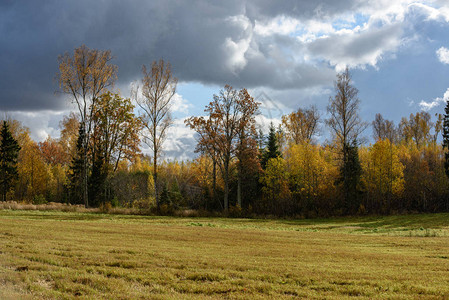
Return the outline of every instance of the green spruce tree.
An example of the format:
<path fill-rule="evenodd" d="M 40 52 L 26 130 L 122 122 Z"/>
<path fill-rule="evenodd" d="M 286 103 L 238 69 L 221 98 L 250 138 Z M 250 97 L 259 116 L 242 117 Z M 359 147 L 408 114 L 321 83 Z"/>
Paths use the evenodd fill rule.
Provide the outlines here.
<path fill-rule="evenodd" d="M 171 182 L 169 191 L 170 193 L 170 201 L 174 206 L 178 206 L 182 205 L 183 199 L 183 197 L 180 189 L 178 183 L 178 181 L 175 177 Z"/>
<path fill-rule="evenodd" d="M 83 202 L 84 176 L 83 172 L 84 168 L 84 153 L 85 149 L 84 145 L 85 137 L 85 132 L 84 128 L 81 123 L 79 128 L 78 137 L 76 147 L 76 151 L 75 155 L 72 159 L 71 165 L 70 165 L 68 178 L 69 180 L 68 191 L 69 189 L 69 202 L 73 204 L 82 204 Z"/>
<path fill-rule="evenodd" d="M 106 187 L 107 173 L 106 166 L 103 153 L 100 149 L 96 149 L 93 158 L 92 170 L 88 180 L 89 188 L 89 197 L 90 205 L 94 207 L 106 202 Z"/>
<path fill-rule="evenodd" d="M 445 113 L 443 119 L 443 129 L 442 127 L 443 135 L 443 149 L 445 149 L 446 150 L 444 154 L 444 167 L 447 177 L 449 177 L 449 101 L 447 101 L 446 104 L 445 109 Z M 446 201 L 446 210 L 449 210 L 449 201 L 447 198 Z"/>
<path fill-rule="evenodd" d="M 166 184 L 163 184 L 163 185 L 160 197 L 160 205 L 164 205 L 164 204 L 168 206 L 171 205 L 170 197 L 169 195 L 169 191 Z"/>
<path fill-rule="evenodd" d="M 449 178 L 449 100 L 446 104 L 445 108 L 445 112 L 443 120 L 443 149 L 446 149 L 445 154 L 444 168 L 446 174 Z"/>
<path fill-rule="evenodd" d="M 344 160 L 340 170 L 341 178 L 343 185 L 344 201 L 344 205 L 345 209 L 348 214 L 352 214 L 356 212 L 360 204 L 360 180 L 362 171 L 359 158 L 358 152 L 358 148 L 355 141 L 352 145 L 345 145 L 343 151 L 345 151 Z"/>
<path fill-rule="evenodd" d="M 281 157 L 281 153 L 279 149 L 279 145 L 278 140 L 276 134 L 276 130 L 273 124 L 274 123 L 271 123 L 267 140 L 267 144 L 262 156 L 261 165 L 264 170 L 266 166 L 269 160 L 269 159 L 274 158 Z"/>
<path fill-rule="evenodd" d="M 7 194 L 11 188 L 14 181 L 18 176 L 17 165 L 19 152 L 21 148 L 18 144 L 17 140 L 13 137 L 9 129 L 8 123 L 4 120 L 1 132 L 0 153 L 0 187 L 3 201 L 6 201 Z"/>

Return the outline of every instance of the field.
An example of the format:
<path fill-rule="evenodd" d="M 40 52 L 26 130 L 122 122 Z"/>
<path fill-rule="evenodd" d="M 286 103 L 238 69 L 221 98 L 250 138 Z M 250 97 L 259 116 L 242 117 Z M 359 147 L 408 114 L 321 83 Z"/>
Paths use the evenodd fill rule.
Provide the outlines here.
<path fill-rule="evenodd" d="M 152 217 L 50 211 L 0 210 L 0 299 L 106 298 L 132 299 L 141 298 L 221 298 L 348 298 L 354 296 L 365 298 L 449 298 L 449 214 L 346 218 L 318 220 L 263 220 L 241 219 Z"/>

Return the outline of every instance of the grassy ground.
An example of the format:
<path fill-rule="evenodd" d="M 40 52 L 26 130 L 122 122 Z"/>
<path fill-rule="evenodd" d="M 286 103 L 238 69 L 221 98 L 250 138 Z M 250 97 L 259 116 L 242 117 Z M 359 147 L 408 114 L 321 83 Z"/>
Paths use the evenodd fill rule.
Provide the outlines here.
<path fill-rule="evenodd" d="M 449 298 L 449 214 L 326 219 L 322 220 L 260 220 L 126 216 L 85 213 L 0 210 L 0 299 L 90 298 L 94 299 L 177 298 L 348 298 L 354 296 L 365 298 Z"/>

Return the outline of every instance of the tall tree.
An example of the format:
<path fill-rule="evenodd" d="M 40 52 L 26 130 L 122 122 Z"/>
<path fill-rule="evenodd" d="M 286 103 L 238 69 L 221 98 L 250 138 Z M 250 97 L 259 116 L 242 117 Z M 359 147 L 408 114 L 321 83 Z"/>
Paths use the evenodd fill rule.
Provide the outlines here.
<path fill-rule="evenodd" d="M 362 121 L 359 114 L 359 109 L 360 101 L 358 97 L 358 89 L 353 86 L 350 73 L 347 67 L 344 72 L 337 74 L 337 79 L 334 83 L 336 94 L 334 97 L 330 97 L 327 109 L 330 116 L 326 121 L 326 123 L 330 128 L 342 150 L 345 145 L 351 145 L 355 142 L 362 131 L 366 128 L 367 124 Z"/>
<path fill-rule="evenodd" d="M 255 139 L 253 143 L 251 134 L 255 134 L 255 122 L 254 117 L 258 109 L 258 105 L 245 89 L 239 91 L 234 89 L 231 86 L 227 85 L 220 91 L 219 95 L 214 95 L 213 100 L 206 106 L 205 111 L 208 115 L 207 119 L 200 117 L 192 117 L 186 121 L 186 125 L 194 129 L 200 135 L 199 144 L 199 149 L 203 149 L 214 155 L 220 169 L 224 184 L 224 208 L 226 211 L 229 207 L 229 186 L 231 175 L 231 167 L 232 161 L 239 153 L 241 160 L 245 159 L 249 149 L 257 148 Z"/>
<path fill-rule="evenodd" d="M 235 154 L 235 142 L 238 135 L 239 110 L 238 91 L 234 89 L 230 86 L 226 84 L 225 88 L 220 91 L 219 95 L 213 95 L 213 101 L 205 108 L 211 118 L 215 118 L 218 125 L 218 134 L 216 139 L 218 152 L 220 163 L 219 163 L 224 183 L 224 209 L 227 211 L 229 207 L 229 189 L 230 175 L 231 161 Z"/>
<path fill-rule="evenodd" d="M 295 144 L 300 144 L 304 142 L 311 142 L 314 135 L 316 135 L 318 128 L 318 124 L 320 117 L 316 106 L 312 106 L 305 109 L 300 108 L 296 111 L 291 113 L 292 114 L 282 116 L 282 126 L 287 130 L 287 136 L 289 141 Z"/>
<path fill-rule="evenodd" d="M 107 182 L 110 174 L 116 171 L 121 160 L 125 158 L 130 160 L 138 154 L 140 139 L 138 134 L 141 128 L 141 121 L 133 114 L 134 106 L 129 99 L 124 99 L 118 94 L 114 94 L 108 91 L 99 97 L 96 110 L 93 116 L 93 129 L 90 146 L 92 159 L 92 171 L 89 180 L 89 198 L 93 198 L 96 204 L 105 202 L 109 189 Z"/>
<path fill-rule="evenodd" d="M 258 104 L 249 94 L 245 88 L 239 91 L 237 99 L 233 100 L 238 103 L 237 111 L 234 119 L 236 128 L 235 139 L 235 144 L 232 149 L 232 154 L 236 156 L 238 160 L 237 204 L 242 206 L 242 182 L 245 175 L 256 172 L 260 167 L 258 159 L 259 153 L 257 138 L 257 132 L 255 126 L 255 116 L 258 111 Z M 202 117 L 193 117 L 189 118 L 185 121 L 186 125 L 197 132 L 198 136 L 198 142 L 196 147 L 196 151 L 208 155 L 212 161 L 212 199 L 216 194 L 216 169 L 219 159 L 223 157 L 223 150 L 227 149 L 222 142 L 225 140 L 221 134 L 223 133 L 223 114 L 218 113 L 219 109 L 215 112 L 206 109 L 209 114 L 208 118 Z"/>
<path fill-rule="evenodd" d="M 1 132 L 0 153 L 0 186 L 2 194 L 2 200 L 6 202 L 6 197 L 8 192 L 11 188 L 13 181 L 18 177 L 17 165 L 18 157 L 20 149 L 21 149 L 16 139 L 12 135 L 9 129 L 9 124 L 4 120 Z"/>
<path fill-rule="evenodd" d="M 144 133 L 144 142 L 150 147 L 153 152 L 153 175 L 155 190 L 155 196 L 157 205 L 159 208 L 158 182 L 157 178 L 158 174 L 157 164 L 159 156 L 161 155 L 163 143 L 165 140 L 168 129 L 172 123 L 172 119 L 170 113 L 173 96 L 175 95 L 178 80 L 173 75 L 170 64 L 161 59 L 158 61 L 154 61 L 149 71 L 144 65 L 142 69 L 143 74 L 141 91 L 142 97 L 138 96 L 138 86 L 133 92 L 136 101 L 142 111 L 140 117 L 146 130 Z"/>
<path fill-rule="evenodd" d="M 116 78 L 117 66 L 110 64 L 112 57 L 110 50 L 105 51 L 94 49 L 90 49 L 83 45 L 74 50 L 73 56 L 67 53 L 59 57 L 59 71 L 57 75 L 60 87 L 64 93 L 69 94 L 79 111 L 80 123 L 83 127 L 85 132 L 83 144 L 84 149 L 83 154 L 83 200 L 86 207 L 89 205 L 88 196 L 88 150 L 90 138 L 92 131 L 92 123 L 93 115 L 96 109 L 98 98 L 105 90 L 113 85 Z"/>
<path fill-rule="evenodd" d="M 244 174 L 253 173 L 252 175 L 256 174 L 260 168 L 260 164 L 258 158 L 259 154 L 256 137 L 257 136 L 255 116 L 258 112 L 259 103 L 255 102 L 246 89 L 242 89 L 239 93 L 240 111 L 240 115 L 238 125 L 236 156 L 238 160 L 238 171 L 237 204 L 242 208 L 242 183 Z"/>
<path fill-rule="evenodd" d="M 362 131 L 366 128 L 367 124 L 362 121 L 359 114 L 359 109 L 360 101 L 358 97 L 358 90 L 352 85 L 351 76 L 347 67 L 344 72 L 337 74 L 337 79 L 334 84 L 336 95 L 330 98 L 327 110 L 330 116 L 326 121 L 335 137 L 342 158 L 340 168 L 344 191 L 343 191 L 345 206 L 348 209 L 352 207 L 354 200 L 351 198 L 357 194 L 351 190 L 356 186 L 356 184 L 359 180 L 360 174 L 360 165 L 358 160 L 357 149 L 357 140 Z"/>

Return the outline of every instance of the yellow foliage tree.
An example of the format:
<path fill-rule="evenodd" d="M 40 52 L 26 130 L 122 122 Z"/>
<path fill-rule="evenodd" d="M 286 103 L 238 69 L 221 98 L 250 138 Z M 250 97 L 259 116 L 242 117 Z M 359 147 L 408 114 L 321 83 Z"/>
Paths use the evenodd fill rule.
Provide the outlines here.
<path fill-rule="evenodd" d="M 338 168 L 326 155 L 325 150 L 319 146 L 308 143 L 299 143 L 301 144 L 291 146 L 287 151 L 286 156 L 292 189 L 292 192 L 295 198 L 299 199 L 301 203 L 296 203 L 303 208 L 309 209 L 317 204 L 312 202 L 331 198 L 335 189 L 334 181 L 338 176 Z"/>
<path fill-rule="evenodd" d="M 266 202 L 265 204 L 268 211 L 275 212 L 279 211 L 279 209 L 285 209 L 285 205 L 280 205 L 291 197 L 291 193 L 288 186 L 289 180 L 289 174 L 287 168 L 287 164 L 285 160 L 280 157 L 272 158 L 268 160 L 266 168 L 264 174 L 261 176 L 260 181 L 263 186 L 262 189 Z"/>
<path fill-rule="evenodd" d="M 54 179 L 51 171 L 51 167 L 45 163 L 40 152 L 39 147 L 28 135 L 28 137 L 21 146 L 22 148 L 19 154 L 19 159 L 18 170 L 19 176 L 17 193 L 19 193 L 19 198 L 24 200 L 31 201 L 35 200 L 36 197 L 45 197 L 51 189 Z"/>
<path fill-rule="evenodd" d="M 212 194 L 212 190 L 213 189 L 209 190 L 212 186 L 213 184 L 213 180 L 212 175 L 210 171 L 211 168 L 212 170 L 212 160 L 209 156 L 202 154 L 204 155 L 201 155 L 193 161 L 192 165 L 192 169 L 196 183 L 204 190 L 208 190 L 209 193 Z"/>
<path fill-rule="evenodd" d="M 383 210 L 391 208 L 390 207 L 391 196 L 399 197 L 404 190 L 404 167 L 399 158 L 398 146 L 391 143 L 388 139 L 378 140 L 375 144 L 370 146 L 369 149 L 361 149 L 360 154 L 362 163 L 363 173 L 362 179 L 368 191 L 369 199 L 379 201 L 383 199 L 384 203 L 371 203 L 375 208 L 379 208 Z"/>
<path fill-rule="evenodd" d="M 320 116 L 316 107 L 312 106 L 306 109 L 299 108 L 298 110 L 287 115 L 282 116 L 282 125 L 286 130 L 286 135 L 288 139 L 291 143 L 299 144 L 305 142 L 311 142 L 313 137 L 317 132 L 318 127 L 318 123 Z"/>

